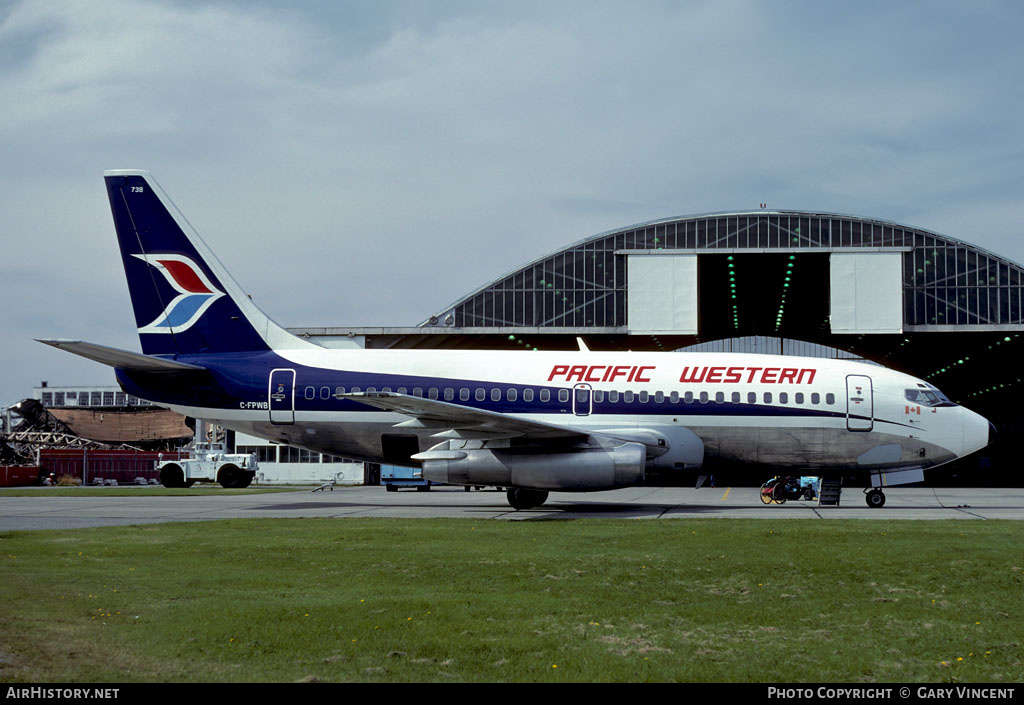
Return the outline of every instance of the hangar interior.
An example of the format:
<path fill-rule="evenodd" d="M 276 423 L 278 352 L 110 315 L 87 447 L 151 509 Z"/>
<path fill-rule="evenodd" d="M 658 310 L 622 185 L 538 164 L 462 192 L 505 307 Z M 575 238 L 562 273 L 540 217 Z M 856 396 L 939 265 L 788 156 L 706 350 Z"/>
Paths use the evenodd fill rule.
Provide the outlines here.
<path fill-rule="evenodd" d="M 1022 429 L 1022 415 L 1015 400 L 1023 381 L 1016 364 L 1022 354 L 1020 334 L 1024 327 L 1024 270 L 1017 264 L 965 242 L 914 227 L 871 218 L 817 212 L 760 210 L 679 217 L 629 226 L 588 237 L 494 279 L 411 328 L 294 328 L 290 331 L 326 346 L 576 350 L 576 336 L 583 336 L 591 350 L 669 350 L 718 345 L 723 350 L 750 350 L 751 340 L 778 339 L 781 353 L 857 356 L 928 380 L 952 399 L 984 415 L 997 425 L 1000 440 L 978 455 L 936 471 L 943 482 L 961 480 L 970 484 L 1015 484 L 1011 438 Z M 812 354 L 792 340 L 816 344 Z"/>

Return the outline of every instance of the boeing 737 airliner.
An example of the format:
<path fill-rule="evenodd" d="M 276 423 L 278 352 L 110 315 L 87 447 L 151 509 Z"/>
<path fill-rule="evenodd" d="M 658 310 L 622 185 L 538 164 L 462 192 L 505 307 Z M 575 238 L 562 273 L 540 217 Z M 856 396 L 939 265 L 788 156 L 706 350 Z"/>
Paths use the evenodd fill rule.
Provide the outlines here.
<path fill-rule="evenodd" d="M 328 349 L 295 337 L 273 322 L 253 304 L 147 171 L 115 170 L 104 174 L 143 354 L 77 341 L 41 341 L 111 366 L 124 391 L 181 413 L 276 442 L 358 460 L 421 467 L 423 478 L 449 484 L 507 487 L 509 504 L 518 509 L 543 505 L 550 491 L 611 490 L 693 471 L 710 458 L 762 464 L 772 474 L 834 475 L 858 472 L 870 478 L 869 506 L 885 504 L 880 487 L 922 480 L 924 471 L 986 447 L 991 425 L 979 415 L 950 401 L 931 385 L 896 371 L 849 361 L 730 353 L 638 353 L 589 351 L 581 340 L 579 352 Z M 254 474 L 236 468 L 218 478 L 224 486 L 245 487 Z M 182 482 L 171 473 L 161 479 L 167 486 Z"/>

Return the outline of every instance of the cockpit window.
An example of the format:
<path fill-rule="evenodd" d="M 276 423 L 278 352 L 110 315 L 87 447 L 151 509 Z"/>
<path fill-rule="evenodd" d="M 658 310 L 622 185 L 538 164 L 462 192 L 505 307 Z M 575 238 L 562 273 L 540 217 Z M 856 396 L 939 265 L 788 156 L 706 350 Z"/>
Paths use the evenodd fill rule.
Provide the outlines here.
<path fill-rule="evenodd" d="M 905 396 L 906 400 L 912 403 L 930 406 L 935 406 L 940 402 L 939 398 L 933 393 L 927 390 L 919 389 L 905 389 Z"/>
<path fill-rule="evenodd" d="M 906 400 L 912 403 L 930 407 L 947 406 L 954 406 L 954 404 L 940 392 L 934 388 L 925 389 L 923 388 L 905 389 L 905 396 Z"/>

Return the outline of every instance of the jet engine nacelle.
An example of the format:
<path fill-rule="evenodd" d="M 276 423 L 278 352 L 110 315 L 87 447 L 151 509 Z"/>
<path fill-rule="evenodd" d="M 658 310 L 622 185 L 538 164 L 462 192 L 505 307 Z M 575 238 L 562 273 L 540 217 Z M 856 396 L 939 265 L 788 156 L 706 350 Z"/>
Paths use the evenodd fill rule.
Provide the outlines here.
<path fill-rule="evenodd" d="M 601 429 L 596 432 L 625 441 L 634 441 L 644 444 L 647 454 L 647 464 L 648 468 L 683 470 L 697 469 L 703 464 L 704 444 L 701 438 L 691 430 L 685 427 L 663 424 L 649 424 L 636 428 L 623 428 Z"/>
<path fill-rule="evenodd" d="M 451 484 L 530 488 L 544 490 L 580 491 L 612 489 L 637 485 L 643 483 L 646 449 L 642 443 L 628 442 L 612 448 L 591 449 L 554 453 L 530 454 L 499 449 L 433 450 L 415 456 L 422 461 L 422 477 L 428 480 Z"/>

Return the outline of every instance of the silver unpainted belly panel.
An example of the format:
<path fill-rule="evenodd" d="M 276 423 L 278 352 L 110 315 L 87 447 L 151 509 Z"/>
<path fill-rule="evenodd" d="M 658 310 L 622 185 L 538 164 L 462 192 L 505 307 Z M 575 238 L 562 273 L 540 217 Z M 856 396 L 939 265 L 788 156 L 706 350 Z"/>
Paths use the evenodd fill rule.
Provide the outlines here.
<path fill-rule="evenodd" d="M 877 423 L 874 430 L 865 432 L 849 431 L 844 427 L 769 427 L 753 425 L 685 425 L 703 441 L 705 460 L 715 458 L 729 462 L 760 464 L 772 467 L 805 471 L 832 469 L 839 470 L 868 470 L 899 467 L 930 467 L 955 459 L 951 453 L 919 439 L 880 430 Z M 290 425 L 276 425 L 269 422 L 240 422 L 236 420 L 222 422 L 226 427 L 280 443 L 356 460 L 382 462 L 381 435 L 399 433 L 416 435 L 421 453 L 437 444 L 436 429 L 397 429 L 393 426 L 407 417 L 391 413 L 374 415 L 373 421 L 298 421 Z"/>

